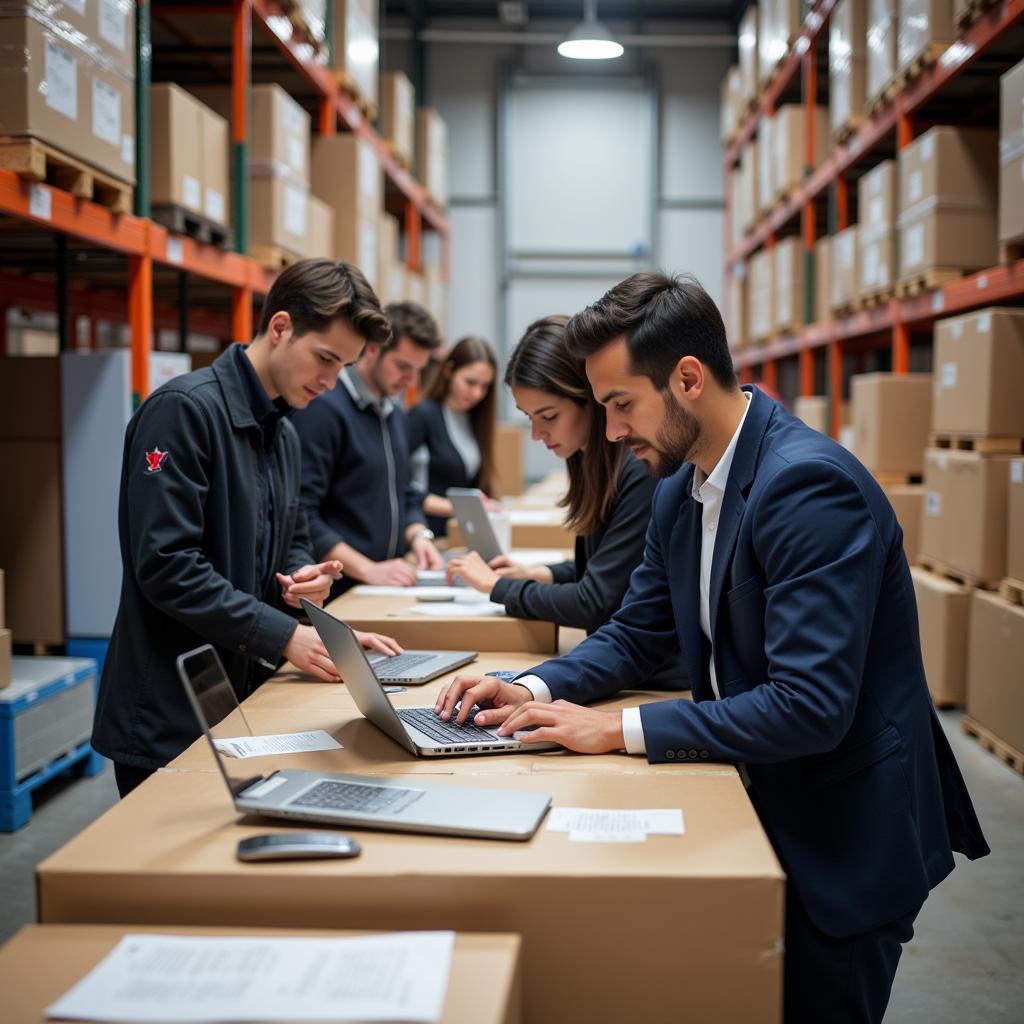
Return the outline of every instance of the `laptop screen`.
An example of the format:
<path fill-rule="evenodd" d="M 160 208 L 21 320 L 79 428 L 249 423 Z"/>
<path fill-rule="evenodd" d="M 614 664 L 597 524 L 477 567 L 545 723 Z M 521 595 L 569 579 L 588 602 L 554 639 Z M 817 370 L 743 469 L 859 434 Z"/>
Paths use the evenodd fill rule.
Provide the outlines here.
<path fill-rule="evenodd" d="M 190 703 L 211 750 L 221 775 L 233 797 L 261 779 L 245 768 L 246 761 L 224 756 L 217 748 L 214 740 L 253 735 L 238 701 L 233 687 L 214 648 L 208 644 L 180 656 L 177 660 L 178 671 Z"/>

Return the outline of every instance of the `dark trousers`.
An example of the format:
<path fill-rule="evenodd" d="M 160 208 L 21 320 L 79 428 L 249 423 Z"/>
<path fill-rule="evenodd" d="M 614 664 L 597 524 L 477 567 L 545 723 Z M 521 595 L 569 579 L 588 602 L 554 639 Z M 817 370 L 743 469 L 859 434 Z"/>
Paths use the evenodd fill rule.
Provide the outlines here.
<path fill-rule="evenodd" d="M 114 761 L 115 781 L 121 798 L 125 797 L 153 774 L 152 770 L 127 765 Z"/>
<path fill-rule="evenodd" d="M 784 991 L 784 1024 L 877 1024 L 883 1019 L 903 945 L 913 937 L 913 925 L 917 910 L 868 933 L 840 939 L 826 935 L 813 925 L 793 894 L 791 887 L 787 887 L 785 940 Z"/>

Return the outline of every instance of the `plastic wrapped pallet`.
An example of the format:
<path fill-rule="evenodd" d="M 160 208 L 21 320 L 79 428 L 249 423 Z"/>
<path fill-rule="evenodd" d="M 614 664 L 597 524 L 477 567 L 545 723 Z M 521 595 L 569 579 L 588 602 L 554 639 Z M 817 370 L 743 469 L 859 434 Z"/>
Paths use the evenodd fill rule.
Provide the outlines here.
<path fill-rule="evenodd" d="M 897 71 L 911 73 L 916 67 L 929 67 L 955 37 L 953 18 L 953 0 L 899 0 L 897 39 Z"/>
<path fill-rule="evenodd" d="M 787 52 L 800 30 L 802 22 L 800 0 L 763 0 L 759 10 L 758 41 L 759 63 L 759 79 L 762 84 L 769 82 L 773 76 L 776 68 Z"/>
<path fill-rule="evenodd" d="M 999 241 L 1004 244 L 1024 245 L 1024 60 L 1001 77 L 1000 168 L 999 201 Z"/>
<path fill-rule="evenodd" d="M 333 12 L 333 56 L 336 69 L 341 72 L 347 85 L 354 88 L 362 98 L 376 106 L 378 95 L 379 39 L 378 20 L 378 5 L 376 0 L 335 0 Z"/>
<path fill-rule="evenodd" d="M 867 0 L 839 0 L 832 12 L 829 24 L 830 109 L 830 127 L 834 136 L 841 137 L 857 127 L 862 119 L 866 96 L 867 64 L 866 52 L 867 22 Z"/>
<path fill-rule="evenodd" d="M 881 100 L 886 89 L 896 73 L 897 33 L 898 18 L 897 14 L 898 0 L 868 0 L 868 19 L 866 49 L 866 99 L 869 106 Z"/>
<path fill-rule="evenodd" d="M 786 104 L 778 108 L 774 117 L 771 138 L 773 149 L 773 187 L 775 195 L 785 195 L 803 183 L 807 161 L 806 152 L 806 136 L 807 124 L 805 108 L 800 104 Z M 814 143 L 813 166 L 818 167 L 827 157 L 829 152 L 828 109 L 822 105 L 814 107 Z"/>
<path fill-rule="evenodd" d="M 861 178 L 858 184 L 858 205 L 860 217 L 858 252 L 857 293 L 862 298 L 887 294 L 893 287 L 896 279 L 897 240 L 895 226 L 897 195 L 896 161 L 888 160 L 879 164 Z"/>
<path fill-rule="evenodd" d="M 738 41 L 740 76 L 740 97 L 745 107 L 753 103 L 757 98 L 758 84 L 758 40 L 759 14 L 757 5 L 749 5 L 739 24 Z"/>

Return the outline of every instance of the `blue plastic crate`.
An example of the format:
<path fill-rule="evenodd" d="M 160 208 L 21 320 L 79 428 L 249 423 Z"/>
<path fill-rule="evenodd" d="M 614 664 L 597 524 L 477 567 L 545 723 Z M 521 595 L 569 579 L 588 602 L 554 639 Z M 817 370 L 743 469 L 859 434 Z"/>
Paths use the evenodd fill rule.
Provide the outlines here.
<path fill-rule="evenodd" d="M 14 657 L 12 661 L 12 685 L 0 692 L 0 831 L 12 832 L 28 822 L 32 812 L 31 794 L 35 789 L 62 773 L 74 768 L 84 775 L 93 776 L 103 769 L 103 758 L 94 752 L 89 743 L 97 681 L 96 663 L 93 659 L 46 657 Z"/>

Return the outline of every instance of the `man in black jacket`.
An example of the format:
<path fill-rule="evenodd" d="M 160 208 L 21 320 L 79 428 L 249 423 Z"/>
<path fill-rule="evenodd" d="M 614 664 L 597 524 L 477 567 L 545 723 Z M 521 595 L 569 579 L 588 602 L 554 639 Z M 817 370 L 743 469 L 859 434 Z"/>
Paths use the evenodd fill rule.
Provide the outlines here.
<path fill-rule="evenodd" d="M 404 410 L 395 402 L 398 396 L 418 382 L 420 373 L 441 341 L 435 321 L 423 307 L 411 302 L 391 304 L 386 309 L 392 336 L 386 344 L 369 344 L 356 364 L 345 369 L 323 401 L 295 416 L 294 424 L 302 443 L 302 502 L 309 519 L 312 550 L 318 559 L 339 559 L 345 564 L 345 578 L 333 585 L 332 598 L 357 582 L 381 585 L 411 586 L 416 581 L 415 568 L 402 557 L 411 549 L 421 568 L 438 569 L 442 563 L 422 511 L 423 493 L 412 485 Z"/>
<path fill-rule="evenodd" d="M 197 739 L 200 731 L 175 670 L 177 656 L 208 641 L 215 645 L 239 698 L 247 696 L 286 659 L 320 680 L 337 680 L 334 666 L 311 626 L 298 624 L 292 613 L 302 596 L 320 604 L 343 567 L 336 559 L 313 564 L 305 516 L 299 504 L 300 453 L 298 437 L 287 416 L 333 386 L 341 368 L 357 359 L 365 344 L 384 345 L 390 337 L 390 326 L 362 272 L 347 264 L 317 259 L 296 264 L 277 277 L 264 306 L 258 335 L 249 346 L 233 345 L 209 367 L 169 381 L 144 402 L 127 428 L 121 482 L 119 525 L 123 575 L 120 605 L 100 686 L 92 742 L 96 750 L 113 760 L 122 797 Z M 393 641 L 370 634 L 363 642 L 391 654 L 398 650 Z"/>

